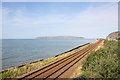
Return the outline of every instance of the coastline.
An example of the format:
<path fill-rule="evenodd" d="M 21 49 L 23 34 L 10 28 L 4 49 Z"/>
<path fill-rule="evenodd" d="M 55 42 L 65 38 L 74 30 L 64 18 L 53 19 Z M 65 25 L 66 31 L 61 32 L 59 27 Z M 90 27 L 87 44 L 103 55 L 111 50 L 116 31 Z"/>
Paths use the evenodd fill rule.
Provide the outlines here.
<path fill-rule="evenodd" d="M 0 73 L 5 73 L 19 68 L 23 67 L 27 65 L 32 64 L 39 62 L 40 62 L 51 59 L 56 58 L 60 56 L 65 54 L 70 55 L 66 53 L 70 53 L 71 55 L 72 51 L 73 51 L 73 52 L 80 48 L 81 48 L 91 43 L 87 43 L 76 47 L 72 49 L 59 54 L 52 57 L 46 59 L 42 59 L 30 62 L 23 64 L 22 64 L 18 66 L 9 68 L 1 71 Z M 47 65 L 46 63 L 44 66 Z M 54 61 L 50 62 L 51 63 Z M 48 64 L 49 64 L 49 63 L 48 62 Z"/>

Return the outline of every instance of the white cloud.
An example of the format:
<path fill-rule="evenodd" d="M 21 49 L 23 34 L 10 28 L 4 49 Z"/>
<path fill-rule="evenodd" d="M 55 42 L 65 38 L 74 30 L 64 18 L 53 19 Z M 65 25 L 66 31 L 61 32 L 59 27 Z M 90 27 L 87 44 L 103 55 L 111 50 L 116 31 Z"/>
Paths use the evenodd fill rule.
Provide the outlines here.
<path fill-rule="evenodd" d="M 120 0 L 1 0 L 4 2 L 118 2 Z"/>
<path fill-rule="evenodd" d="M 0 40 L 2 37 L 2 3 L 0 3 Z"/>
<path fill-rule="evenodd" d="M 69 23 L 73 24 L 71 25 L 76 27 L 76 30 L 72 29 L 77 32 L 80 31 L 82 31 L 78 33 L 84 32 L 82 33 L 87 33 L 84 35 L 88 36 L 86 35 L 91 35 L 95 37 L 99 36 L 104 37 L 105 37 L 110 33 L 118 29 L 118 12 L 117 3 L 112 4 L 114 3 L 106 5 L 105 5 L 98 7 L 92 7 L 92 6 L 88 8 L 89 9 L 84 12 L 77 15 L 76 18 L 75 18 Z M 82 27 L 81 29 L 83 30 L 79 30 L 80 28 L 78 27 Z"/>
<path fill-rule="evenodd" d="M 68 30 L 70 31 L 74 31 L 74 34 L 76 31 L 76 34 L 80 34 L 80 32 L 88 33 L 89 35 L 93 34 L 92 32 L 88 32 L 87 30 L 92 31 L 94 31 L 95 34 L 93 36 L 97 36 L 99 35 L 95 35 L 98 34 L 99 34 L 103 33 L 102 32 L 106 34 L 111 32 L 112 31 L 116 30 L 118 27 L 117 21 L 118 16 L 118 12 L 117 3 L 109 3 L 111 4 L 107 4 L 100 6 L 96 7 L 91 5 L 91 6 L 87 7 L 89 8 L 87 9 L 82 12 L 77 13 L 71 16 L 70 15 L 60 14 L 50 14 L 45 16 L 33 18 L 25 16 L 24 14 L 26 13 L 25 10 L 21 9 L 17 9 L 14 13 L 15 15 L 11 19 L 7 19 L 7 17 L 4 22 L 4 25 L 8 26 L 21 27 L 21 26 L 28 27 L 37 27 L 39 26 L 40 28 L 40 25 L 45 25 L 43 26 L 49 27 L 46 25 L 53 24 L 51 25 L 56 25 L 56 27 L 65 27 L 72 30 Z M 6 17 L 10 11 L 9 9 L 4 9 L 3 7 L 3 12 Z M 57 24 L 62 24 L 60 25 Z M 101 30 L 99 31 L 96 30 Z M 86 33 L 85 35 L 87 35 Z M 104 36 L 106 36 L 105 34 Z"/>

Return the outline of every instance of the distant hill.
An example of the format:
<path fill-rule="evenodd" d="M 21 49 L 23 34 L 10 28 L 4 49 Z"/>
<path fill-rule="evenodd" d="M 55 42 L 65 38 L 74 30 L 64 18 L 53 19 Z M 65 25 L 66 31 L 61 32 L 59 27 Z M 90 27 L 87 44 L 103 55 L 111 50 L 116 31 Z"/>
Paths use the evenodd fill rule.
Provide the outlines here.
<path fill-rule="evenodd" d="M 120 40 L 120 31 L 115 31 L 117 32 L 113 32 L 109 34 L 106 38 L 106 39 L 111 40 Z"/>
<path fill-rule="evenodd" d="M 42 36 L 35 38 L 38 39 L 45 39 L 43 38 L 48 39 L 85 39 L 83 37 L 79 37 L 71 36 Z"/>

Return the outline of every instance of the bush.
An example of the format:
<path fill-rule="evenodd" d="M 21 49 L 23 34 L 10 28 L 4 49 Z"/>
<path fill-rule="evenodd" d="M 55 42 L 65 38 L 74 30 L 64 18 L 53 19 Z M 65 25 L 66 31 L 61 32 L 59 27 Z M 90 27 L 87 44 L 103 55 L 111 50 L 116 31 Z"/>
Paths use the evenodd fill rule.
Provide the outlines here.
<path fill-rule="evenodd" d="M 83 64 L 82 68 L 83 72 L 83 75 L 88 78 L 120 78 L 120 64 L 119 66 L 120 62 L 120 57 L 118 53 L 120 53 L 119 47 L 118 46 L 118 42 L 114 41 L 107 41 L 106 39 L 104 46 L 104 48 L 102 48 L 95 52 L 93 52 L 88 56 L 86 60 Z"/>

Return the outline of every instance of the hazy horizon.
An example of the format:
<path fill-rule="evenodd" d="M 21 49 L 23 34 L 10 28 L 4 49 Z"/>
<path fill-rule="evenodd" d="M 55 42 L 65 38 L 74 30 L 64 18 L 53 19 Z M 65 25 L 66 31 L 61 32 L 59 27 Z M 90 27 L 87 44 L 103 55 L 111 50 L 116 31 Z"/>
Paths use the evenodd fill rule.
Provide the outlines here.
<path fill-rule="evenodd" d="M 118 3 L 116 2 L 4 2 L 0 5 L 2 5 L 2 9 L 1 8 L 0 12 L 2 11 L 2 38 L 5 39 L 33 39 L 40 36 L 73 36 L 89 38 L 105 38 L 109 33 L 113 32 L 118 31 Z"/>

